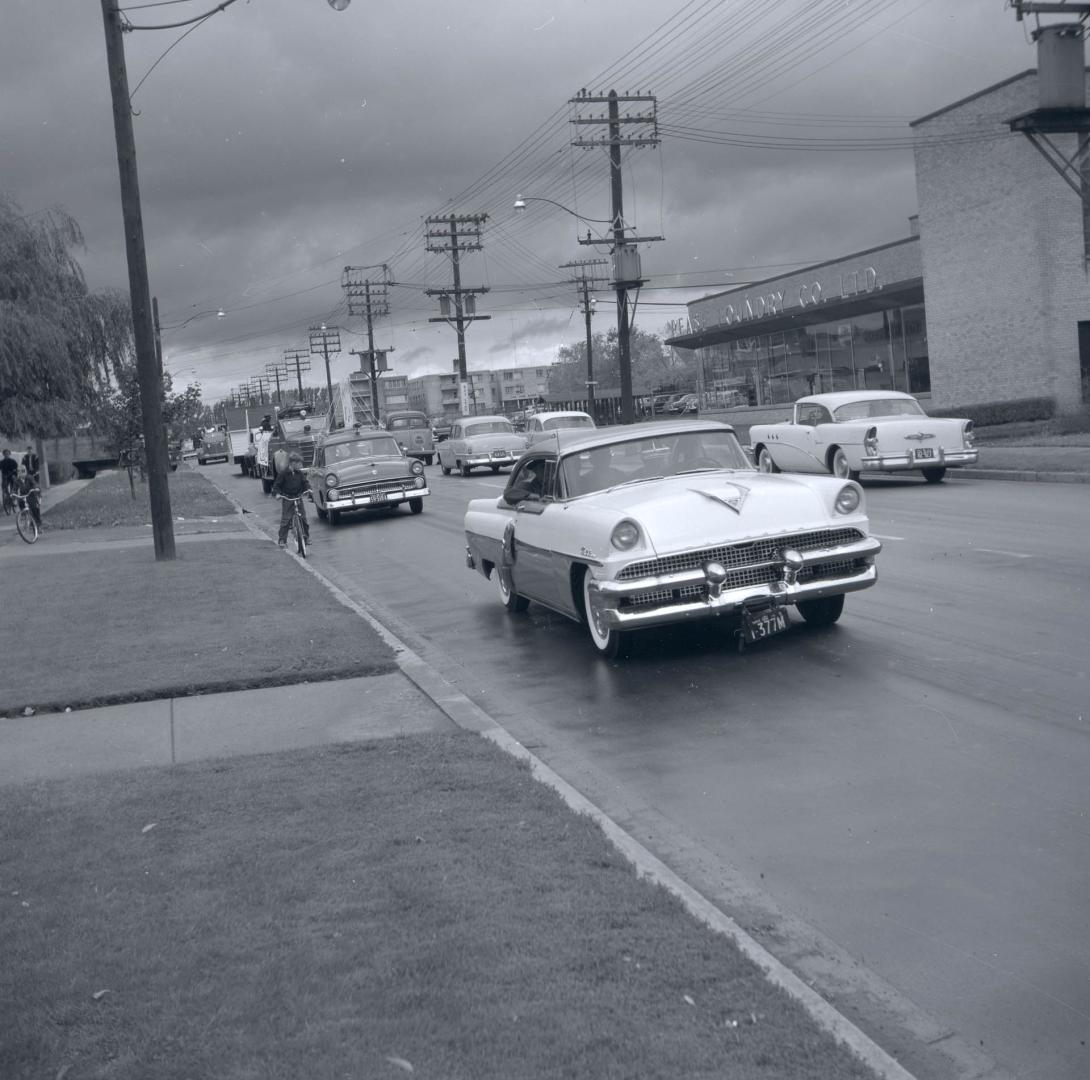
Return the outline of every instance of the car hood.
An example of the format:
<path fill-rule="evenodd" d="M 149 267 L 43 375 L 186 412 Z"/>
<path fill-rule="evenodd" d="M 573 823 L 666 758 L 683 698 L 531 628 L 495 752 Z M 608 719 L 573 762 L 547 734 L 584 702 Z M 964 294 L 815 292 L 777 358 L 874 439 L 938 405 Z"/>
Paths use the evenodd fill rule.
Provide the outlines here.
<path fill-rule="evenodd" d="M 410 463 L 403 457 L 378 457 L 366 459 L 351 459 L 323 467 L 320 471 L 322 476 L 332 473 L 337 476 L 337 486 L 345 486 L 360 484 L 379 479 L 399 478 L 411 475 Z"/>
<path fill-rule="evenodd" d="M 618 487 L 574 501 L 571 506 L 583 505 L 594 514 L 615 522 L 628 517 L 636 521 L 657 555 L 777 534 L 858 523 L 862 514 L 840 515 L 833 510 L 834 498 L 846 482 L 831 478 L 765 474 L 748 472 L 692 474 Z"/>

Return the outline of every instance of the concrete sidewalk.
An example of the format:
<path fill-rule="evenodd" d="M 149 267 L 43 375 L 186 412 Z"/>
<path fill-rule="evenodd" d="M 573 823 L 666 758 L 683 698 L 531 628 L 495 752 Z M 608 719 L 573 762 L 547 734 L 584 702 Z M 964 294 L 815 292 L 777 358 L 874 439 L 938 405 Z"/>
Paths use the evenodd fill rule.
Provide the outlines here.
<path fill-rule="evenodd" d="M 0 785 L 86 775 L 147 766 L 166 766 L 205 759 L 282 751 L 342 742 L 367 741 L 385 737 L 457 730 L 456 725 L 401 672 L 382 675 L 165 699 L 63 713 L 46 713 L 0 720 Z"/>
<path fill-rule="evenodd" d="M 1045 446 L 1014 444 L 1005 441 L 1001 443 L 980 442 L 979 446 L 980 456 L 976 466 L 952 470 L 947 476 L 982 479 L 1055 482 L 1062 483 L 1090 483 L 1090 446 L 1061 445 Z"/>

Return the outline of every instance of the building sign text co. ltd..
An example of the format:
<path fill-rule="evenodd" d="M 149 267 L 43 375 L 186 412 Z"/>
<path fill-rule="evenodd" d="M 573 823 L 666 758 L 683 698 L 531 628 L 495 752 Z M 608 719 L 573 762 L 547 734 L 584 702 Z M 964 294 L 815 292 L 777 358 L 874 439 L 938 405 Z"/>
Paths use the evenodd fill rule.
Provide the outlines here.
<path fill-rule="evenodd" d="M 817 280 L 792 285 L 751 296 L 748 293 L 721 308 L 720 312 L 724 325 L 731 325 L 786 314 L 791 308 L 806 309 L 816 307 L 829 302 L 846 300 L 856 296 L 872 293 L 881 288 L 875 267 L 868 266 L 853 272 L 839 272 L 824 282 Z"/>

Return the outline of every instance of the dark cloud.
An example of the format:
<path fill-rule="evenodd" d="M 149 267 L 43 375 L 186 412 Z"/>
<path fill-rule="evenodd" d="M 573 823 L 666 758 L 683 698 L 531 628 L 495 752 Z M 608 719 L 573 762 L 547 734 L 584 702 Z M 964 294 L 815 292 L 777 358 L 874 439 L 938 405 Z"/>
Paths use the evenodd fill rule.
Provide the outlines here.
<path fill-rule="evenodd" d="M 319 0 L 261 0 L 216 14 L 165 56 L 133 98 L 151 283 L 167 322 L 223 306 L 227 319 L 199 318 L 163 339 L 170 364 L 198 372 L 211 395 L 257 372 L 322 319 L 342 325 L 346 349 L 362 347 L 362 323 L 344 313 L 339 280 L 344 265 L 387 262 L 400 285 L 390 291 L 391 315 L 376 328 L 397 372 L 449 371 L 456 341 L 423 288 L 450 285 L 450 259 L 425 251 L 423 218 L 440 211 L 487 212 L 483 251 L 464 258 L 465 281 L 492 286 L 479 305 L 493 320 L 474 324 L 467 337 L 471 366 L 547 362 L 560 344 L 582 338 L 574 290 L 561 263 L 606 255 L 577 242 L 591 226 L 545 203 L 530 203 L 521 217 L 511 207 L 517 193 L 555 200 L 589 218 L 608 218 L 608 164 L 601 151 L 570 149 L 567 99 L 631 49 L 618 90 L 641 87 L 660 95 L 661 123 L 784 137 L 831 133 L 821 116 L 890 118 L 891 128 L 871 129 L 845 119 L 840 135 L 908 134 L 903 122 L 1034 64 L 1020 27 L 995 0 L 912 6 L 831 36 L 812 58 L 759 57 L 757 46 L 786 19 L 800 24 L 811 4 L 789 3 L 790 13 L 730 26 L 731 3 L 716 9 L 722 35 L 691 30 L 685 55 L 658 41 L 640 53 L 639 46 L 679 6 L 652 0 L 454 5 L 436 0 L 382 6 L 359 0 L 339 15 Z M 916 205 L 911 152 L 849 153 L 695 143 L 667 134 L 660 148 L 625 156 L 625 214 L 641 233 L 667 237 L 645 249 L 639 325 L 653 330 L 681 314 L 688 291 L 655 286 L 708 286 L 775 273 L 775 264 L 827 258 L 903 236 Z M 83 263 L 93 286 L 127 284 L 100 5 L 7 0 L 0 49 L 1 188 L 30 210 L 62 203 L 81 221 L 88 239 Z M 130 83 L 133 87 L 182 31 L 126 34 Z M 206 0 L 130 12 L 133 23 L 170 22 L 213 6 Z M 739 81 L 737 91 L 718 98 L 712 85 L 684 95 L 681 87 L 700 74 Z M 612 326 L 605 288 L 595 329 Z M 347 352 L 332 363 L 335 376 L 357 366 Z"/>

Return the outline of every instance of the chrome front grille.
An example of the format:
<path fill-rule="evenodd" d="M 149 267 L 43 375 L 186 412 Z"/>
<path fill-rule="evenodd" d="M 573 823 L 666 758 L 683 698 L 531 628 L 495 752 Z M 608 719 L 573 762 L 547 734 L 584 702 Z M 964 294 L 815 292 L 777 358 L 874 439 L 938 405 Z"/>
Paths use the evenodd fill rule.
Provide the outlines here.
<path fill-rule="evenodd" d="M 406 491 L 415 488 L 415 483 L 413 477 L 403 479 L 383 480 L 337 488 L 340 496 L 354 496 L 369 495 L 377 493 L 389 493 Z"/>
<path fill-rule="evenodd" d="M 712 547 L 633 563 L 619 571 L 618 580 L 631 580 L 696 569 L 711 561 L 720 562 L 728 571 L 740 569 L 758 575 L 752 580 L 739 580 L 739 585 L 760 583 L 777 579 L 780 575 L 781 552 L 787 547 L 803 552 L 853 543 L 864 537 L 858 529 L 845 528 L 824 530 L 766 538 L 744 543 Z M 725 587 L 733 588 L 733 574 Z"/>

